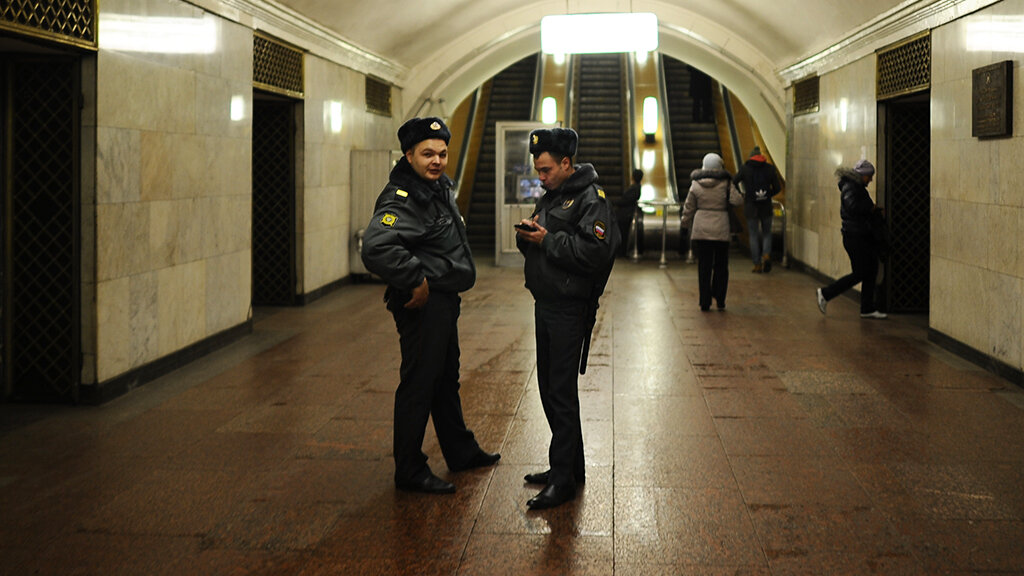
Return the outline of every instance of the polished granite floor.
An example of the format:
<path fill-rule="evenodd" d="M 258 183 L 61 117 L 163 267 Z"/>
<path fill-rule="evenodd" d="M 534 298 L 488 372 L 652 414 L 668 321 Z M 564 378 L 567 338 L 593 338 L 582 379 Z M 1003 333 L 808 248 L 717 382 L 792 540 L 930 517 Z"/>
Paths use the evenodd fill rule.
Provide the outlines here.
<path fill-rule="evenodd" d="M 399 359 L 396 330 L 381 301 L 382 285 L 350 285 L 306 307 L 257 311 L 253 335 L 100 407 L 0 406 L 0 574 L 7 575 L 609 575 L 853 575 L 1024 574 L 1024 395 L 1020 389 L 928 343 L 924 317 L 860 320 L 854 299 L 836 298 L 824 318 L 816 308 L 813 277 L 777 267 L 770 275 L 751 275 L 748 261 L 734 253 L 727 311 L 703 313 L 697 307 L 695 266 L 675 259 L 662 271 L 655 261 L 619 261 L 603 301 L 589 371 L 581 380 L 588 481 L 577 500 L 556 510 L 528 512 L 525 502 L 538 488 L 524 485 L 523 474 L 545 468 L 548 433 L 536 389 L 531 298 L 523 287 L 521 270 L 481 266 L 478 286 L 464 295 L 461 323 L 463 402 L 468 422 L 487 449 L 501 451 L 501 463 L 490 469 L 450 474 L 429 430 L 426 449 L 435 472 L 459 486 L 455 495 L 431 496 L 395 492 L 392 484 L 391 413 Z"/>

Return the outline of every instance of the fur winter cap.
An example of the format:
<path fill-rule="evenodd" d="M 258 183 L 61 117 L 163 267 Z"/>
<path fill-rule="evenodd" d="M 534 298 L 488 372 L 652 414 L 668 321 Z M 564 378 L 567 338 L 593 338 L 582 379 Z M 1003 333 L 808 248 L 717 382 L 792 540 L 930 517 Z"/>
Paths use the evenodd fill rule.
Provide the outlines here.
<path fill-rule="evenodd" d="M 448 128 L 440 118 L 436 117 L 429 117 L 425 118 L 413 118 L 405 122 L 398 130 L 398 136 L 403 152 L 406 152 L 422 141 L 430 139 L 439 139 L 448 144 L 451 138 L 451 134 Z"/>
<path fill-rule="evenodd" d="M 574 130 L 565 128 L 535 129 L 530 135 L 529 151 L 534 157 L 546 152 L 563 157 L 574 157 L 577 149 L 578 135 Z"/>

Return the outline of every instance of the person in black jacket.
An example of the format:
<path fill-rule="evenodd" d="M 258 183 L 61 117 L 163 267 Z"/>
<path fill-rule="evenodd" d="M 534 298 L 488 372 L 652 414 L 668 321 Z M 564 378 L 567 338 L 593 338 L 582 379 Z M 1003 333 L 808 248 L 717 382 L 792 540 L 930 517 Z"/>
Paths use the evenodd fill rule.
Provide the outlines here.
<path fill-rule="evenodd" d="M 544 489 L 527 503 L 530 509 L 550 508 L 575 499 L 577 484 L 585 482 L 585 466 L 578 391 L 578 374 L 584 369 L 585 355 L 597 308 L 597 302 L 610 274 L 619 240 L 612 207 L 597 183 L 597 173 L 591 164 L 572 165 L 579 137 L 572 129 L 554 128 L 533 131 L 530 136 L 530 151 L 545 193 L 538 202 L 531 218 L 522 220 L 517 227 L 517 247 L 525 256 L 525 283 L 535 299 L 535 327 L 537 354 L 537 375 L 541 400 L 552 435 L 549 451 L 549 470 L 524 476 L 526 483 L 544 484 Z"/>
<path fill-rule="evenodd" d="M 399 385 L 395 393 L 394 434 L 395 483 L 400 490 L 431 493 L 452 493 L 456 486 L 433 475 L 422 448 L 427 420 L 431 415 L 444 459 L 452 472 L 495 464 L 501 456 L 483 451 L 464 421 L 459 393 L 459 347 L 457 325 L 461 300 L 459 294 L 475 285 L 476 272 L 463 223 L 454 199 L 452 180 L 444 174 L 450 132 L 440 118 L 413 118 L 400 127 L 398 135 L 404 155 L 392 170 L 389 182 L 379 196 L 362 244 L 362 259 L 368 270 L 388 283 L 384 298 L 397 326 L 402 357 Z"/>
<path fill-rule="evenodd" d="M 748 230 L 750 251 L 754 266 L 753 273 L 769 273 L 771 268 L 772 233 L 773 211 L 772 198 L 781 191 L 779 180 L 776 170 L 761 153 L 760 147 L 755 146 L 750 157 L 741 167 L 732 180 L 738 185 L 742 184 L 741 189 L 744 195 L 744 209 Z"/>
<path fill-rule="evenodd" d="M 877 207 L 868 193 L 867 186 L 873 179 L 875 168 L 868 160 L 862 159 L 852 169 L 840 168 L 835 172 L 839 179 L 838 186 L 841 193 L 841 210 L 843 245 L 850 259 L 852 272 L 823 288 L 817 289 L 816 293 L 818 306 L 822 314 L 826 313 L 827 302 L 859 283 L 861 288 L 860 314 L 862 318 L 885 319 L 887 315 L 877 310 L 874 300 L 875 285 L 878 269 L 879 255 L 872 229 L 873 221 L 881 216 L 881 208 Z"/>
<path fill-rule="evenodd" d="M 632 173 L 632 184 L 624 191 L 619 199 L 613 202 L 617 210 L 617 216 L 620 236 L 622 240 L 619 251 L 619 255 L 625 255 L 630 241 L 630 231 L 635 227 L 635 240 L 638 254 L 643 252 L 642 231 L 638 217 L 638 203 L 642 190 L 641 183 L 645 173 L 639 169 L 634 169 Z"/>

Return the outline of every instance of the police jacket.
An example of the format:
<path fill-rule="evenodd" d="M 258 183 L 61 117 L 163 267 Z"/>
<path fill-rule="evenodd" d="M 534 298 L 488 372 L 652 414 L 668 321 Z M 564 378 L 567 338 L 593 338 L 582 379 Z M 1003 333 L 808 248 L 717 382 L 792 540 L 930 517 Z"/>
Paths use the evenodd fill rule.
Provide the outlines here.
<path fill-rule="evenodd" d="M 841 193 L 841 203 L 840 214 L 842 222 L 842 233 L 848 235 L 857 235 L 870 236 L 872 232 L 872 221 L 875 210 L 875 206 L 860 175 L 849 169 L 841 168 L 835 172 L 839 178 L 838 187 Z"/>
<path fill-rule="evenodd" d="M 390 180 L 377 199 L 373 215 L 364 235 L 361 257 L 366 268 L 383 279 L 389 286 L 402 291 L 410 291 L 421 284 L 426 277 L 430 291 L 462 292 L 470 288 L 475 284 L 476 272 L 464 226 L 455 203 L 451 180 L 445 174 L 436 182 L 430 182 L 419 177 L 404 156 L 391 171 Z"/>
<path fill-rule="evenodd" d="M 539 216 L 537 222 L 549 231 L 540 245 L 534 244 L 517 237 L 517 247 L 525 256 L 525 284 L 536 300 L 592 300 L 601 294 L 619 242 L 617 226 L 608 224 L 612 221 L 612 208 L 603 191 L 596 185 L 597 173 L 591 164 L 580 164 L 559 189 L 547 192 L 537 203 L 533 216 Z"/>

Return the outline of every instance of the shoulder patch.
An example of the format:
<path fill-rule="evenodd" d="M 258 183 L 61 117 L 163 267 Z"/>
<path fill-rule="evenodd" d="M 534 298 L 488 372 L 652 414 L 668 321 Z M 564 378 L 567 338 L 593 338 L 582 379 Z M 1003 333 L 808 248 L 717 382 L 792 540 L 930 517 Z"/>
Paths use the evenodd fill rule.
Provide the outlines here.
<path fill-rule="evenodd" d="M 402 197 L 408 197 L 408 192 L 405 191 L 401 189 L 396 190 L 396 195 Z"/>
<path fill-rule="evenodd" d="M 396 214 L 387 212 L 382 216 L 381 222 L 384 226 L 393 227 L 396 222 L 398 218 Z"/>
<path fill-rule="evenodd" d="M 607 198 L 606 197 L 604 190 L 600 188 L 598 188 L 597 191 L 598 196 L 603 199 Z"/>
<path fill-rule="evenodd" d="M 605 240 L 606 230 L 606 226 L 604 222 L 597 220 L 594 224 L 594 233 L 597 238 L 601 240 Z"/>

